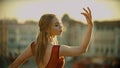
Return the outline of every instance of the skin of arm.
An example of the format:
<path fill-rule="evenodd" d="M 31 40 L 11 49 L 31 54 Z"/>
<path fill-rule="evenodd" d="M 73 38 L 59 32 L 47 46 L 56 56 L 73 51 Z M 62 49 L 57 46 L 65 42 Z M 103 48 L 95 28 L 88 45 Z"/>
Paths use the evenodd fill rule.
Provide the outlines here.
<path fill-rule="evenodd" d="M 12 64 L 10 64 L 8 68 L 19 68 L 19 66 L 23 63 L 29 58 L 32 56 L 31 47 L 29 45 L 20 56 L 18 56 Z"/>
<path fill-rule="evenodd" d="M 83 15 L 84 15 L 88 24 L 88 28 L 84 39 L 83 40 L 82 44 L 78 46 L 69 46 L 63 45 L 60 47 L 60 51 L 59 55 L 62 56 L 79 56 L 81 54 L 85 53 L 87 51 L 89 44 L 90 39 L 91 37 L 93 25 L 92 22 L 92 20 L 91 11 L 88 7 L 87 10 L 83 8 L 84 12 L 80 13 Z"/>

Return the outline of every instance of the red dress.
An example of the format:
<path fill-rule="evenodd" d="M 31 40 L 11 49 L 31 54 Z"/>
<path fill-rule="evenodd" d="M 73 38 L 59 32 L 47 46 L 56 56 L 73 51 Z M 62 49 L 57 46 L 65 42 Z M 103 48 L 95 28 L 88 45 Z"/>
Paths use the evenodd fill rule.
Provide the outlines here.
<path fill-rule="evenodd" d="M 64 57 L 63 56 L 59 56 L 59 52 L 60 46 L 58 45 L 54 45 L 52 49 L 52 50 L 51 54 L 50 59 L 46 67 L 47 68 L 63 68 L 64 64 Z M 34 45 L 34 41 L 31 45 L 31 48 L 33 52 Z"/>

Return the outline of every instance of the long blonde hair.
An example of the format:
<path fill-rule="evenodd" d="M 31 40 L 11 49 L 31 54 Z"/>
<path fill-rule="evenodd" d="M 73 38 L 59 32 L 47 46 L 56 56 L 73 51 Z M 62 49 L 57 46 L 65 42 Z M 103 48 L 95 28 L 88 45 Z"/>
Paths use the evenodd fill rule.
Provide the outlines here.
<path fill-rule="evenodd" d="M 39 63 L 45 63 L 43 61 L 45 53 L 47 46 L 49 43 L 48 44 L 50 37 L 50 33 L 47 32 L 48 29 L 50 29 L 52 20 L 55 16 L 54 14 L 45 14 L 40 18 L 39 22 L 39 26 L 40 32 L 39 30 L 38 36 L 36 40 L 35 52 L 35 56 L 36 62 L 39 66 Z"/>

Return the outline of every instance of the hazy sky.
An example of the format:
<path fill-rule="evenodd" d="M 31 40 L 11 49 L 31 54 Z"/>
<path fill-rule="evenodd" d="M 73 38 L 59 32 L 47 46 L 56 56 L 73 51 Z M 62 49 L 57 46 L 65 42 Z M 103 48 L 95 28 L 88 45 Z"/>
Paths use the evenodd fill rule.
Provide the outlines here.
<path fill-rule="evenodd" d="M 3 18 L 1 19 L 6 18 L 10 18 L 10 19 L 14 18 L 17 19 L 17 20 L 22 22 L 26 20 L 34 20 L 38 21 L 41 15 L 43 15 L 45 13 L 53 13 L 55 14 L 60 18 L 66 13 L 72 18 L 76 20 L 78 20 L 85 21 L 84 17 L 80 14 L 82 12 L 82 8 L 86 8 L 88 6 L 91 8 L 93 17 L 93 20 L 120 20 L 120 13 L 119 15 L 120 11 L 119 7 L 120 5 L 120 1 L 118 0 L 29 0 L 31 1 L 27 0 L 0 0 L 0 19 Z"/>

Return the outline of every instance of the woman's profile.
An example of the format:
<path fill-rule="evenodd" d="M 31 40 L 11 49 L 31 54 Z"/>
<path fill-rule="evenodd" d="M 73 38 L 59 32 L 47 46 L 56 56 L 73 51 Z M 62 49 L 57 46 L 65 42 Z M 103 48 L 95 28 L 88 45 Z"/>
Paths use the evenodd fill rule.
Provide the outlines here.
<path fill-rule="evenodd" d="M 31 43 L 24 51 L 21 55 L 17 57 L 15 61 L 8 67 L 11 68 L 16 68 L 20 67 L 21 64 L 29 58 L 31 57 L 35 57 L 34 58 L 38 67 L 39 68 L 63 68 L 64 66 L 65 60 L 64 62 L 64 57 L 69 56 L 78 56 L 86 52 L 89 45 L 89 43 L 91 36 L 93 26 L 92 22 L 92 18 L 91 11 L 88 7 L 87 9 L 83 8 L 84 11 L 81 13 L 84 17 L 85 15 L 86 20 L 88 24 L 88 26 L 85 37 L 84 38 L 82 43 L 77 46 L 72 45 L 72 46 L 65 45 L 61 45 L 57 44 L 57 40 L 55 40 L 56 36 L 60 35 L 62 32 L 62 24 L 54 14 L 45 14 L 42 16 L 41 17 L 39 21 L 39 32 L 37 37 L 36 40 Z"/>

